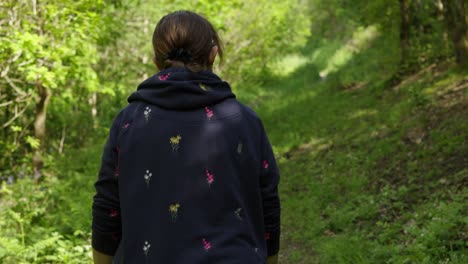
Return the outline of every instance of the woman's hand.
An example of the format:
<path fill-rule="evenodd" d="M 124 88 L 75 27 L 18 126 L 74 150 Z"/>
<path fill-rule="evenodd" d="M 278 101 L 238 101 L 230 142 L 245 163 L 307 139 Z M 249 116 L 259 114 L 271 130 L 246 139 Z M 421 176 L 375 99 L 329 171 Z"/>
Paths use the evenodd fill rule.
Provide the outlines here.
<path fill-rule="evenodd" d="M 94 264 L 112 264 L 113 257 L 102 253 L 98 251 L 93 248 L 93 254 Z"/>
<path fill-rule="evenodd" d="M 271 256 L 270 255 L 267 259 L 267 262 L 265 263 L 270 264 L 277 264 L 278 262 L 278 254 L 275 255 Z"/>

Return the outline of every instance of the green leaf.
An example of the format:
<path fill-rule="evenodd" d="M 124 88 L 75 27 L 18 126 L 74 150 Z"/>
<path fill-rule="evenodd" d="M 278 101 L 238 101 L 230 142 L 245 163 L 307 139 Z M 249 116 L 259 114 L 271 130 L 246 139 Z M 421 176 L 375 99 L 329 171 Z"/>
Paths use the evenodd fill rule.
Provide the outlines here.
<path fill-rule="evenodd" d="M 22 131 L 22 127 L 18 126 L 11 126 L 12 131 L 14 132 L 18 132 Z"/>
<path fill-rule="evenodd" d="M 29 136 L 27 136 L 25 140 L 26 140 L 26 142 L 32 147 L 30 148 L 37 149 L 40 147 L 40 140 L 36 138 Z"/>

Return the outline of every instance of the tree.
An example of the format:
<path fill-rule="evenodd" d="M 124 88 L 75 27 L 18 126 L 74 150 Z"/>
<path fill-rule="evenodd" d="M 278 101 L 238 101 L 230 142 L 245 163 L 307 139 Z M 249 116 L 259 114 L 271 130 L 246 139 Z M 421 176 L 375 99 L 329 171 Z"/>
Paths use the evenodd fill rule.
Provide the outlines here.
<path fill-rule="evenodd" d="M 0 35 L 1 67 L 0 92 L 7 94 L 7 101 L 0 105 L 6 107 L 6 112 L 3 116 L 4 123 L 3 128 L 14 127 L 18 130 L 26 131 L 23 136 L 27 135 L 24 139 L 34 151 L 33 161 L 35 178 L 40 178 L 43 162 L 42 153 L 46 149 L 47 133 L 47 115 L 51 100 L 66 100 L 71 103 L 88 97 L 91 91 L 97 90 L 98 86 L 97 74 L 93 68 L 97 61 L 97 50 L 96 46 L 100 31 L 104 28 L 104 21 L 101 15 L 104 5 L 104 1 L 84 0 L 42 1 L 9 0 L 1 2 L 5 10 L 0 17 L 1 24 Z M 2 145 L 8 153 L 8 136 L 5 132 L 5 140 Z M 27 132 L 31 123 L 33 123 L 32 133 Z M 36 106 L 31 109 L 30 105 Z"/>
<path fill-rule="evenodd" d="M 465 10 L 464 4 L 464 0 L 443 0 L 444 14 L 448 31 L 453 43 L 454 50 L 457 63 L 461 66 L 468 66 L 468 33 Z"/>
<path fill-rule="evenodd" d="M 400 72 L 406 70 L 409 64 L 410 40 L 410 23 L 409 4 L 408 0 L 399 0 L 400 6 L 400 49 L 401 53 L 400 64 Z"/>

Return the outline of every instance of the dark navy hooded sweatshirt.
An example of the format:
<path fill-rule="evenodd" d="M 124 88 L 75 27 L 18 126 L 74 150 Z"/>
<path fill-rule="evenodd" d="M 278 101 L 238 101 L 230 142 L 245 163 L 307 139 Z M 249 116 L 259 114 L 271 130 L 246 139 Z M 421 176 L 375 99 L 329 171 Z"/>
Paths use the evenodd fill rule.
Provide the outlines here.
<path fill-rule="evenodd" d="M 162 71 L 141 83 L 136 91 L 128 99 L 129 104 L 115 117 L 104 151 L 93 204 L 92 245 L 96 250 L 109 255 L 114 255 L 119 247 L 119 263 L 163 263 L 167 264 L 202 263 L 265 263 L 266 257 L 277 253 L 279 249 L 280 227 L 280 206 L 278 192 L 279 173 L 272 149 L 260 120 L 254 112 L 237 101 L 228 84 L 210 71 L 194 73 L 182 68 L 171 68 Z"/>

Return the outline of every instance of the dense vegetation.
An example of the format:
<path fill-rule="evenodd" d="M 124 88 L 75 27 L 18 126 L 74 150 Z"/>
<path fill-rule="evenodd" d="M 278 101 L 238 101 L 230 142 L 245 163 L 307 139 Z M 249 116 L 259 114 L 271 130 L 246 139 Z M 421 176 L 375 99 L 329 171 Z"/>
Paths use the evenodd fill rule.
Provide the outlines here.
<path fill-rule="evenodd" d="M 468 155 L 468 88 L 468 50 L 467 7 L 463 0 L 344 1 L 340 0 L 242 0 L 226 1 L 190 0 L 136 1 L 56 0 L 46 1 L 2 0 L 0 4 L 0 169 L 0 263 L 90 263 L 90 240 L 91 202 L 103 144 L 111 121 L 139 82 L 155 72 L 151 56 L 151 34 L 157 20 L 167 12 L 182 9 L 194 10 L 208 17 L 219 30 L 226 48 L 226 60 L 214 70 L 231 83 L 240 100 L 254 108 L 262 118 L 279 160 L 282 177 L 280 188 L 283 208 L 281 263 L 468 263 L 467 207 Z"/>

